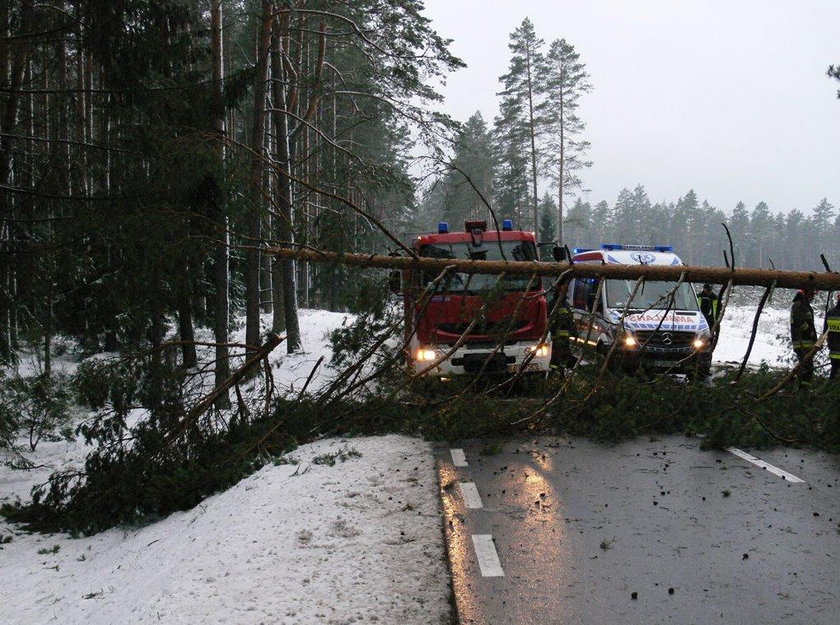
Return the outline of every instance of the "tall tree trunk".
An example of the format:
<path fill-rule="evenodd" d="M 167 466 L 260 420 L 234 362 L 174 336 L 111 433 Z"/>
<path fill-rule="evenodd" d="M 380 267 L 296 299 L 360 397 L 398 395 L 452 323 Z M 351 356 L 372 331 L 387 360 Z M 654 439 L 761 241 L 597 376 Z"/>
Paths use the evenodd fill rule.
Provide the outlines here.
<path fill-rule="evenodd" d="M 261 308 L 263 313 L 271 313 L 273 309 L 273 286 L 272 281 L 273 277 L 272 270 L 272 262 L 269 256 L 262 255 L 260 259 L 261 265 L 261 293 L 260 300 Z M 273 219 L 269 216 L 263 228 L 269 238 L 273 228 L 272 223 Z"/>
<path fill-rule="evenodd" d="M 557 232 L 558 241 L 561 245 L 564 243 L 563 222 L 564 206 L 563 208 L 565 173 L 565 112 L 563 103 L 564 95 L 561 91 L 560 104 L 560 154 L 559 156 L 560 164 L 558 186 L 558 227 Z"/>
<path fill-rule="evenodd" d="M 2 68 L 3 73 L 2 81 L 8 88 L 8 92 L 2 103 L 4 107 L 0 111 L 0 186 L 9 186 L 12 170 L 13 135 L 18 119 L 18 111 L 21 99 L 21 89 L 30 54 L 31 40 L 25 37 L 13 46 L 3 43 Z M 0 362 L 8 361 L 12 356 L 15 340 L 15 299 L 13 295 L 17 278 L 15 267 L 16 263 L 8 262 L 16 252 L 14 240 L 14 228 L 8 221 L 12 208 L 11 195 L 3 190 L 0 194 L 0 267 L 2 278 L 0 297 Z M 33 0 L 21 0 L 18 34 L 27 34 L 32 31 L 33 17 Z M 10 6 L 7 2 L 4 6 L 3 17 L 3 34 L 12 35 L 9 11 Z"/>
<path fill-rule="evenodd" d="M 273 4 L 271 0 L 262 0 L 262 12 L 257 47 L 257 53 L 252 140 L 251 191 L 251 204 L 247 218 L 246 286 L 246 341 L 249 351 L 255 351 L 260 343 L 260 282 L 261 260 L 260 248 L 263 195 L 263 157 L 265 133 L 266 91 L 268 76 L 268 56 L 272 23 L 272 12 Z"/>
<path fill-rule="evenodd" d="M 285 109 L 286 94 L 282 79 L 283 75 L 282 44 L 280 39 L 281 17 L 275 19 L 272 35 L 271 74 L 273 78 L 271 89 L 273 106 L 272 111 L 272 122 L 274 139 L 272 156 L 275 162 L 278 162 L 279 146 L 281 141 L 287 144 L 288 140 L 288 124 L 285 118 Z M 285 332 L 286 328 L 284 294 L 283 262 L 275 257 L 271 257 L 272 291 L 273 300 L 272 319 L 272 332 L 278 334 Z M 273 189 L 275 197 L 282 201 L 282 195 L 285 191 L 288 197 L 290 181 L 283 171 L 272 176 Z M 281 240 L 280 224 L 281 219 L 275 217 L 272 221 L 272 238 Z"/>
<path fill-rule="evenodd" d="M 288 109 L 292 100 L 296 97 L 294 93 L 287 94 L 284 86 L 285 78 L 292 73 L 287 71 L 283 75 L 276 77 L 280 83 L 279 89 L 282 96 L 274 106 L 284 109 L 276 113 L 278 123 L 276 127 L 277 140 L 278 210 L 278 238 L 285 245 L 294 245 L 294 238 L 292 196 L 291 180 L 288 174 L 292 169 L 293 155 L 290 139 Z M 295 264 L 292 259 L 281 259 L 283 301 L 286 332 L 287 353 L 293 353 L 302 349 L 297 308 Z M 282 49 L 278 51 L 288 63 L 290 56 L 286 56 L 284 52 L 288 53 L 288 27 L 289 11 L 284 11 L 275 23 L 275 27 L 279 29 L 277 40 Z"/>
<path fill-rule="evenodd" d="M 526 56 L 527 80 L 529 116 L 529 130 L 531 149 L 531 172 L 532 176 L 533 214 L 534 232 L 539 232 L 539 219 L 538 198 L 537 173 L 536 132 L 534 114 L 532 65 L 531 58 L 531 52 L 529 47 Z"/>
<path fill-rule="evenodd" d="M 214 184 L 209 196 L 211 220 L 217 225 L 217 231 L 213 248 L 213 278 L 216 295 L 214 305 L 215 369 L 214 383 L 217 389 L 230 377 L 228 322 L 230 314 L 229 305 L 229 243 L 228 220 L 218 184 Z M 212 126 L 218 142 L 217 151 L 217 169 L 220 175 L 224 171 L 225 151 L 225 112 L 223 104 L 224 48 L 223 15 L 222 0 L 210 0 L 211 18 L 212 78 L 213 115 Z M 229 393 L 224 393 L 215 402 L 216 408 L 225 409 L 230 407 Z"/>
<path fill-rule="evenodd" d="M 184 277 L 180 286 L 180 295 L 178 299 L 178 309 L 177 314 L 179 326 L 179 335 L 181 343 L 182 359 L 182 364 L 185 369 L 195 368 L 197 365 L 197 357 L 193 324 L 192 291 L 190 287 L 190 281 L 189 277 Z"/>

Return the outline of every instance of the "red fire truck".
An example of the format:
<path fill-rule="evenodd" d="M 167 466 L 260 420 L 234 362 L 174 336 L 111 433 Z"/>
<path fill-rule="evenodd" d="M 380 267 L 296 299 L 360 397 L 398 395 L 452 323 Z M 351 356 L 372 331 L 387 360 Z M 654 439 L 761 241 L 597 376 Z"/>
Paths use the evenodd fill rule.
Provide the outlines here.
<path fill-rule="evenodd" d="M 408 362 L 414 371 L 440 377 L 463 374 L 492 374 L 517 372 L 523 369 L 527 372 L 548 372 L 552 347 L 547 331 L 547 303 L 541 279 L 525 276 L 504 276 L 450 272 L 437 282 L 438 272 L 414 270 L 404 272 L 401 279 L 405 311 L 405 325 Z M 512 220 L 505 219 L 500 230 L 488 230 L 486 221 L 466 221 L 464 231 L 450 232 L 447 222 L 440 222 L 437 233 L 417 236 L 411 244 L 419 256 L 442 259 L 538 261 L 537 245 L 534 233 L 514 229 Z"/>

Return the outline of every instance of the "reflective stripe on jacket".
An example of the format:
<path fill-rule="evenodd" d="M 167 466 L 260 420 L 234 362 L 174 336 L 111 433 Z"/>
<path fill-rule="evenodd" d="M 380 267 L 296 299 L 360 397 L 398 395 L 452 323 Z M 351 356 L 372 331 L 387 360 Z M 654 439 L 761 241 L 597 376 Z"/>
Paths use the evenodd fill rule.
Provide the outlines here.
<path fill-rule="evenodd" d="M 833 360 L 840 360 L 840 302 L 826 313 L 825 326 L 824 330 L 828 331 L 827 343 L 829 350 L 829 357 Z"/>
<path fill-rule="evenodd" d="M 701 292 L 698 296 L 698 301 L 700 306 L 700 310 L 707 319 L 713 321 L 717 319 L 718 313 L 718 305 L 719 303 L 718 296 L 712 293 L 708 294 Z"/>

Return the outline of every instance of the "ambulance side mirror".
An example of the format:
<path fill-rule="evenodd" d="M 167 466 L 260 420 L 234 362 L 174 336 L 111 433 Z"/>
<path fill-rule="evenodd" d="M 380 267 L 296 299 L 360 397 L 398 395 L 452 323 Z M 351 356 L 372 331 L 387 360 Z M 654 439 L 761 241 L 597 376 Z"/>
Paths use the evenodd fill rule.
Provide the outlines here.
<path fill-rule="evenodd" d="M 554 246 L 552 250 L 552 254 L 555 262 L 563 262 L 568 260 L 567 252 L 565 247 L 558 246 Z"/>

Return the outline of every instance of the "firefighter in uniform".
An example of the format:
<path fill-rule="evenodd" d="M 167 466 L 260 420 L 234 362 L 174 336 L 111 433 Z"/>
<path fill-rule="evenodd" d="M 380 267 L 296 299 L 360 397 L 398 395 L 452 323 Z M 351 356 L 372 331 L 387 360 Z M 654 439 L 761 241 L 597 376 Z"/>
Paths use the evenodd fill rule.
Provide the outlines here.
<path fill-rule="evenodd" d="M 824 330 L 829 332 L 827 340 L 828 344 L 831 367 L 830 374 L 830 379 L 834 379 L 840 367 L 840 293 L 838 293 L 835 305 L 826 313 L 825 326 Z"/>
<path fill-rule="evenodd" d="M 571 338 L 574 332 L 574 318 L 565 296 L 567 284 L 555 288 L 555 298 L 549 309 L 551 315 L 550 324 L 550 329 L 552 341 L 551 368 L 556 370 L 566 367 L 573 367 L 576 361 L 571 352 Z"/>
<path fill-rule="evenodd" d="M 710 330 L 714 327 L 715 320 L 717 319 L 719 303 L 719 297 L 712 290 L 712 284 L 706 283 L 698 296 L 698 300 L 700 305 L 700 309 L 706 320 L 709 326 Z"/>
<path fill-rule="evenodd" d="M 811 304 L 815 294 L 815 290 L 809 288 L 798 291 L 793 300 L 790 313 L 790 322 L 792 347 L 800 363 L 806 354 L 816 343 L 817 335 L 814 323 L 814 314 Z M 810 359 L 807 363 L 803 364 L 799 376 L 802 384 L 809 384 L 813 377 L 813 359 Z"/>

